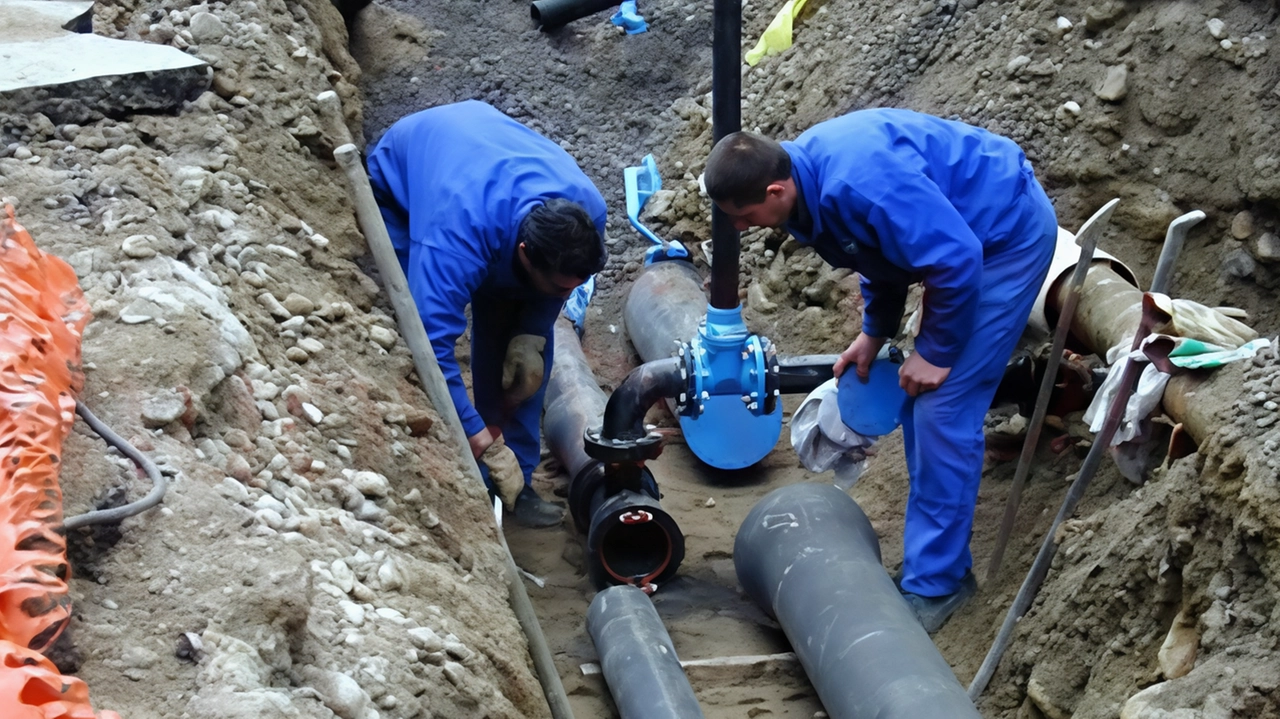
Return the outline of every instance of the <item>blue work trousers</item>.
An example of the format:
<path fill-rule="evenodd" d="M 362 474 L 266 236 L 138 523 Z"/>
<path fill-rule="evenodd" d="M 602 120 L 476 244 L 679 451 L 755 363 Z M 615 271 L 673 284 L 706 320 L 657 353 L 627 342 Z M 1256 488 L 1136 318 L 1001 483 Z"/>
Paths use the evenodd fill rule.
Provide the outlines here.
<path fill-rule="evenodd" d="M 529 311 L 528 302 L 522 303 L 478 293 L 472 299 L 471 356 L 472 389 L 475 408 L 487 426 L 499 428 L 507 445 L 516 456 L 528 485 L 541 456 L 540 424 L 544 398 L 553 362 L 553 334 L 551 326 L 536 332 L 527 326 L 521 327 L 521 313 Z M 543 381 L 535 395 L 512 407 L 505 399 L 502 384 L 502 371 L 508 344 L 512 337 L 522 332 L 536 334 L 545 338 Z M 551 298 L 534 302 L 562 303 Z M 485 481 L 489 482 L 487 470 L 482 464 Z M 549 314 L 554 319 L 555 313 L 547 311 L 539 314 Z"/>
<path fill-rule="evenodd" d="M 984 460 L 984 420 L 1009 359 L 1023 331 L 1050 264 L 1056 242 L 1057 224 L 1052 204 L 1038 183 L 1031 179 L 1014 208 L 1020 220 L 1009 236 L 1025 238 L 1020 242 L 1010 243 L 998 254 L 984 258 L 981 295 L 973 332 L 945 381 L 938 388 L 906 401 L 901 418 L 910 485 L 904 528 L 904 558 L 901 588 L 927 598 L 954 593 L 972 564 L 969 542 Z"/>

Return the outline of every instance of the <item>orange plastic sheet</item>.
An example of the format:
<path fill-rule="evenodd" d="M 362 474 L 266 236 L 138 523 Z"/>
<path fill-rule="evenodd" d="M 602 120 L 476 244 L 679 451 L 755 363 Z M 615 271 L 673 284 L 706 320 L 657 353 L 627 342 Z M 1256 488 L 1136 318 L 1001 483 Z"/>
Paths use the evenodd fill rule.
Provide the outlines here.
<path fill-rule="evenodd" d="M 81 333 L 90 316 L 73 271 L 64 261 L 38 251 L 29 233 L 16 224 L 11 206 L 0 220 L 0 718 L 15 719 L 120 719 L 113 711 L 96 715 L 91 708 L 85 683 L 63 675 L 39 653 L 53 643 L 69 621 L 68 566 L 62 527 L 62 498 L 58 478 L 61 449 L 75 419 L 75 395 L 84 380 L 79 372 Z"/>

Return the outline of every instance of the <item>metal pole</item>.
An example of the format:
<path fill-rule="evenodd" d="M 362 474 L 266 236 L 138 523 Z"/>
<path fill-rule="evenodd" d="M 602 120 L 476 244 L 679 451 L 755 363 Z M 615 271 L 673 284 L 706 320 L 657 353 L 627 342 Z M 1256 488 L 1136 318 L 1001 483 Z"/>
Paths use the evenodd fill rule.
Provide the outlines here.
<path fill-rule="evenodd" d="M 737 534 L 733 554 L 739 583 L 757 604 L 776 616 L 828 713 L 833 719 L 918 719 L 922 717 L 980 718 L 955 676 L 881 564 L 878 538 L 865 514 L 847 494 L 832 485 L 804 483 L 773 490 L 751 510 Z"/>
<path fill-rule="evenodd" d="M 465 475 L 487 496 L 487 492 L 433 351 L 430 341 L 407 286 L 407 281 L 388 235 L 356 147 L 349 143 L 335 149 L 334 156 L 347 175 L 350 182 L 358 221 L 387 290 L 400 332 L 411 352 L 416 370 L 432 405 L 448 426 Z M 536 672 L 545 694 L 552 716 L 556 719 L 572 719 L 572 712 L 548 645 L 502 531 L 494 522 L 496 535 L 504 550 L 509 601 L 526 636 Z"/>

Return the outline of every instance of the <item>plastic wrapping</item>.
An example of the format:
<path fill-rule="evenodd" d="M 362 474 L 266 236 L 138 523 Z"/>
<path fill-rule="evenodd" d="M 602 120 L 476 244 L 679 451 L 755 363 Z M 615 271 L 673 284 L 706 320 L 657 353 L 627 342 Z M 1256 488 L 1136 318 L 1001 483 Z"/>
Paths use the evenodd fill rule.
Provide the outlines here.
<path fill-rule="evenodd" d="M 16 223 L 10 206 L 0 221 L 0 508 L 0 713 L 6 719 L 81 719 L 94 717 L 83 681 L 62 676 L 39 652 L 53 644 L 70 619 L 69 568 L 62 528 L 62 498 L 58 480 L 62 444 L 75 419 L 75 392 L 81 388 L 80 337 L 90 313 L 73 271 L 64 261 L 40 252 L 27 232 Z M 119 719 L 113 712 L 102 712 L 103 719 Z"/>
<path fill-rule="evenodd" d="M 841 421 L 838 403 L 837 379 L 831 379 L 819 386 L 808 395 L 791 418 L 791 442 L 802 464 L 809 470 L 815 472 L 834 471 L 835 485 L 846 490 L 854 484 L 866 468 L 868 451 L 879 438 L 862 435 L 850 429 Z"/>

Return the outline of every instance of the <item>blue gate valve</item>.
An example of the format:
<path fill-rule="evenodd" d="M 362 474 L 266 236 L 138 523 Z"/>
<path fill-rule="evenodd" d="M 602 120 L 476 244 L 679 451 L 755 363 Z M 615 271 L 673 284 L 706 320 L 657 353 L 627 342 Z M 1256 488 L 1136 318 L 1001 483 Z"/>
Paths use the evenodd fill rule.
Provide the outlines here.
<path fill-rule="evenodd" d="M 774 348 L 768 339 L 749 333 L 743 322 L 740 305 L 732 309 L 709 307 L 696 335 L 691 342 L 681 344 L 677 354 L 684 360 L 689 379 L 687 392 L 678 397 L 677 407 L 683 432 L 690 448 L 704 462 L 722 469 L 740 469 L 756 463 L 772 451 L 781 432 L 782 412 L 779 404 L 778 365 Z"/>

